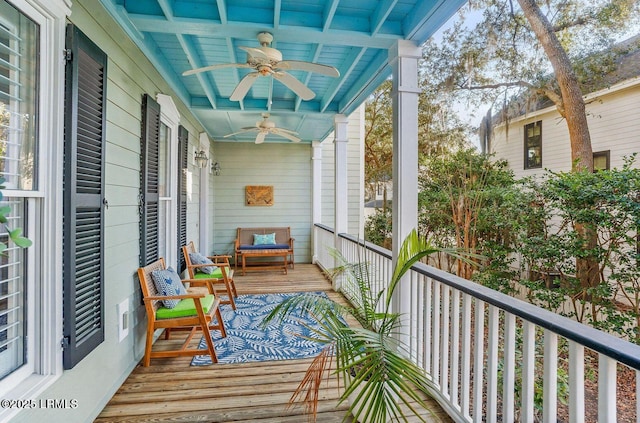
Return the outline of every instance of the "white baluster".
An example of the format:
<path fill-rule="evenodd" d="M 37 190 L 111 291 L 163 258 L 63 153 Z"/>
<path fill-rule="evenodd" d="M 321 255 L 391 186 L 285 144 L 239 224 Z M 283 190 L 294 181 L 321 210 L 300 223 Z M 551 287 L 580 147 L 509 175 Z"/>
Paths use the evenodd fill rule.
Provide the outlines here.
<path fill-rule="evenodd" d="M 503 416 L 503 422 L 508 423 L 516 422 L 514 413 L 515 407 L 515 362 L 516 336 L 516 320 L 515 315 L 505 312 L 504 347 L 503 378 L 503 408 L 502 412 Z"/>
<path fill-rule="evenodd" d="M 585 419 L 585 408 L 584 403 L 585 399 L 584 395 L 585 391 L 584 380 L 584 347 L 573 341 L 569 341 L 569 417 L 570 423 L 584 423 Z"/>
<path fill-rule="evenodd" d="M 543 422 L 548 423 L 557 423 L 557 380 L 558 358 L 557 346 L 558 340 L 557 334 L 545 329 L 544 334 L 543 381 Z"/>

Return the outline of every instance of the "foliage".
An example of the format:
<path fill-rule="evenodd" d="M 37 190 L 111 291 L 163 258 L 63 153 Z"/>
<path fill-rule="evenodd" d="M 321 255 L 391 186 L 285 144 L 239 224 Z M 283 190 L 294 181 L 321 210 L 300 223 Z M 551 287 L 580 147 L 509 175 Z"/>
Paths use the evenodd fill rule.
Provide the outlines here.
<path fill-rule="evenodd" d="M 391 249 L 392 237 L 392 211 L 388 208 L 384 208 L 382 209 L 378 209 L 366 220 L 364 228 L 365 234 L 365 240 L 388 249 Z"/>
<path fill-rule="evenodd" d="M 264 324 L 274 320 L 281 320 L 295 308 L 301 308 L 306 314 L 315 318 L 322 327 L 314 339 L 326 345 L 310 366 L 289 403 L 303 401 L 309 413 L 315 418 L 317 412 L 318 394 L 322 381 L 331 374 L 333 360 L 337 363 L 336 372 L 345 385 L 340 400 L 345 401 L 352 395 L 358 396 L 350 405 L 351 414 L 364 416 L 365 421 L 386 422 L 389 415 L 406 422 L 407 418 L 401 408 L 402 404 L 422 421 L 425 421 L 415 408 L 415 402 L 420 407 L 429 409 L 421 398 L 429 382 L 423 370 L 408 359 L 403 351 L 404 347 L 399 340 L 401 331 L 400 314 L 391 311 L 391 303 L 393 295 L 404 275 L 414 263 L 426 256 L 438 251 L 414 230 L 404 241 L 399 251 L 394 273 L 386 289 L 375 292 L 372 287 L 378 282 L 366 263 L 349 264 L 341 257 L 342 264 L 334 270 L 333 276 L 349 278 L 357 289 L 349 305 L 338 304 L 327 298 L 312 293 L 293 297 L 280 304 L 265 320 Z M 347 316 L 356 320 L 361 327 L 349 326 L 345 320 Z"/>
<path fill-rule="evenodd" d="M 440 245 L 454 247 L 469 254 L 478 254 L 485 257 L 480 275 L 476 275 L 476 268 L 463 261 L 456 263 L 456 273 L 460 276 L 469 279 L 476 277 L 492 288 L 510 292 L 514 275 L 510 267 L 514 240 L 532 215 L 521 212 L 531 201 L 529 194 L 523 191 L 504 161 L 492 161 L 490 156 L 483 155 L 473 150 L 461 150 L 448 157 L 433 158 L 425 162 L 419 179 L 421 188 L 419 195 L 420 214 L 419 219 L 421 231 Z"/>
<path fill-rule="evenodd" d="M 365 132 L 364 136 L 365 150 L 365 182 L 368 198 L 373 198 L 376 191 L 376 184 L 389 181 L 392 175 L 393 135 L 392 82 L 388 80 L 380 85 L 372 94 L 367 101 L 365 107 Z M 466 146 L 470 128 L 461 121 L 451 107 L 451 103 L 445 94 L 433 89 L 426 78 L 421 81 L 421 90 L 418 101 L 418 139 L 419 155 L 425 157 L 436 155 L 446 154 Z"/>
<path fill-rule="evenodd" d="M 640 170 L 634 167 L 635 157 L 628 158 L 621 169 L 596 172 L 547 173 L 543 180 L 516 180 L 504 163 L 472 151 L 460 151 L 448 157 L 434 158 L 424 162 L 420 176 L 419 219 L 420 232 L 439 245 L 478 255 L 473 260 L 483 265 L 476 268 L 448 257 L 437 262 L 438 254 L 430 256 L 431 264 L 505 293 L 516 294 L 521 292 L 534 304 L 640 343 L 640 211 Z M 367 239 L 380 245 L 380 240 L 388 240 L 390 231 L 390 216 L 379 213 L 367 225 Z M 586 286 L 577 276 L 576 259 L 593 257 L 600 283 Z M 594 234 L 596 243 L 591 247 L 577 228 L 579 224 Z"/>
<path fill-rule="evenodd" d="M 11 207 L 7 205 L 0 207 L 0 223 L 4 228 L 10 240 L 17 246 L 21 248 L 27 248 L 32 245 L 32 241 L 22 235 L 22 228 L 10 228 L 8 224 L 11 211 Z M 0 254 L 4 254 L 8 248 L 8 244 L 4 241 L 0 241 Z M 5 178 L 0 175 L 0 189 L 4 189 Z M 0 190 L 0 203 L 4 197 L 2 192 Z"/>
<path fill-rule="evenodd" d="M 522 10 L 511 0 L 474 0 L 461 9 L 458 22 L 442 33 L 442 38 L 431 39 L 423 48 L 424 68 L 434 86 L 449 92 L 461 101 L 477 106 L 494 104 L 494 114 L 509 102 L 514 107 L 514 100 L 518 107 L 516 111 L 521 112 L 540 101 L 550 100 L 557 105 L 562 105 L 562 94 L 548 57 L 538 36 L 533 32 L 532 27 Z M 638 0 L 589 1 L 583 0 L 551 0 L 540 4 L 542 14 L 548 18 L 564 52 L 568 55 L 579 84 L 596 84 L 595 78 L 603 78 L 612 67 L 612 56 L 600 57 L 593 61 L 593 53 L 610 48 L 619 37 L 638 24 L 640 17 Z"/>
<path fill-rule="evenodd" d="M 570 308 L 564 312 L 580 321 L 610 332 L 622 334 L 638 342 L 638 333 L 640 305 L 639 229 L 640 215 L 640 169 L 633 168 L 634 158 L 628 158 L 622 169 L 596 172 L 549 173 L 545 181 L 534 186 L 541 198 L 540 208 L 544 210 L 546 225 L 543 230 L 533 236 L 523 237 L 521 251 L 532 271 L 541 274 L 557 274 L 557 286 L 551 293 L 548 287 L 536 286 L 534 281 L 526 282 L 532 290 L 530 296 L 533 301 L 551 308 L 559 306 L 560 299 L 568 298 Z M 581 258 L 586 256 L 594 257 L 601 282 L 594 286 L 585 286 L 576 276 L 575 258 Z M 589 248 L 576 228 L 578 222 L 596 235 L 596 243 Z"/>

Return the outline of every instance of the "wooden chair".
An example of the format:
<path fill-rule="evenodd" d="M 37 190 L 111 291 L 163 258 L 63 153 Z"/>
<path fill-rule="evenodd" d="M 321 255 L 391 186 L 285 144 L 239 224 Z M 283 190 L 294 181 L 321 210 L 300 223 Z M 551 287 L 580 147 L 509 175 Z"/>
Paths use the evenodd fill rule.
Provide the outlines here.
<path fill-rule="evenodd" d="M 219 267 L 211 275 L 197 271 L 200 268 L 212 265 L 208 264 L 193 264 L 188 254 L 197 252 L 192 240 L 187 245 L 183 246 L 182 250 L 189 278 L 184 280 L 190 282 L 191 286 L 198 286 L 200 285 L 211 286 L 211 289 L 215 289 L 215 285 L 223 284 L 225 288 L 228 299 L 221 299 L 221 304 L 230 304 L 232 309 L 236 309 L 235 299 L 237 292 L 233 278 L 234 272 L 230 265 L 229 259 L 232 256 L 226 255 L 206 256 L 213 262 L 213 265 Z"/>
<path fill-rule="evenodd" d="M 160 259 L 144 267 L 138 269 L 138 275 L 142 289 L 143 299 L 147 314 L 147 327 L 145 353 L 143 363 L 145 367 L 149 366 L 151 358 L 158 358 L 184 356 L 210 355 L 213 363 L 218 362 L 212 339 L 209 332 L 212 328 L 220 330 L 222 337 L 226 337 L 226 332 L 219 308 L 220 299 L 211 293 L 190 293 L 186 295 L 170 296 L 159 295 L 152 277 L 152 271 L 166 269 L 164 258 Z M 154 332 L 158 329 L 165 329 L 165 339 L 169 339 L 172 329 L 190 331 L 180 349 L 170 350 L 152 351 Z M 189 348 L 189 344 L 196 332 L 202 330 L 207 345 L 207 349 Z M 179 299 L 180 303 L 173 309 L 165 308 L 162 304 L 163 299 Z M 213 324 L 214 316 L 218 323 Z"/>

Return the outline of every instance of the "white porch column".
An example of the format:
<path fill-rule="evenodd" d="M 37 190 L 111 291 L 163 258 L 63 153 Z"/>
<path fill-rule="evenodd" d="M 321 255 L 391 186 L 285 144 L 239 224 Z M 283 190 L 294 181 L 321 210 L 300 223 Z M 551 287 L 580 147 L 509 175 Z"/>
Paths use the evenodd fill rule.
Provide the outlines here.
<path fill-rule="evenodd" d="M 322 144 L 318 141 L 313 141 L 312 144 L 312 224 L 321 223 L 322 221 Z M 312 255 L 312 263 L 317 263 L 317 248 L 315 236 L 315 228 L 312 228 L 312 244 L 313 248 Z"/>
<path fill-rule="evenodd" d="M 210 140 L 207 134 L 203 132 L 199 134 L 199 149 L 203 149 L 209 158 L 209 164 L 204 168 L 198 169 L 200 174 L 199 181 L 199 240 L 198 251 L 199 251 L 206 255 L 210 254 L 209 247 L 209 198 L 208 194 L 209 188 L 209 180 L 211 175 L 209 170 L 213 157 L 212 151 L 210 149 Z"/>
<path fill-rule="evenodd" d="M 339 114 L 334 117 L 335 133 L 334 147 L 335 149 L 335 190 L 335 201 L 334 206 L 335 226 L 334 245 L 336 249 L 341 250 L 340 240 L 338 234 L 348 232 L 348 193 L 347 170 L 347 144 L 348 140 L 347 131 L 348 118 L 344 114 Z M 340 289 L 340 281 L 338 279 L 334 281 L 334 290 Z"/>
<path fill-rule="evenodd" d="M 405 40 L 400 40 L 389 51 L 389 60 L 392 65 L 393 79 L 392 87 L 393 121 L 393 163 L 392 176 L 393 182 L 392 223 L 393 227 L 392 240 L 393 261 L 396 262 L 398 251 L 404 239 L 410 231 L 417 227 L 418 217 L 418 95 L 420 91 L 418 83 L 418 60 L 421 56 L 421 50 L 415 43 Z M 396 290 L 393 301 L 394 310 L 404 314 L 410 310 L 411 299 L 409 290 L 405 289 L 406 282 L 402 282 Z"/>

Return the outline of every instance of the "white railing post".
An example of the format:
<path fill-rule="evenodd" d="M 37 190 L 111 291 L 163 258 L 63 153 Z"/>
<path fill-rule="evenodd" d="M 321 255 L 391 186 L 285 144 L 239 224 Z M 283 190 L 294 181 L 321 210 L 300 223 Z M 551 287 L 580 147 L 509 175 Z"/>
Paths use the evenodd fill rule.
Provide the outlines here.
<path fill-rule="evenodd" d="M 585 419 L 584 416 L 585 410 L 584 399 L 584 347 L 576 342 L 569 341 L 569 417 L 569 423 L 584 423 Z"/>
<path fill-rule="evenodd" d="M 556 334 L 548 330 L 544 330 L 543 376 L 544 380 L 543 387 L 543 423 L 557 423 L 557 392 L 558 348 L 558 338 Z"/>
<path fill-rule="evenodd" d="M 602 354 L 599 354 L 598 367 L 598 422 L 617 422 L 616 397 L 616 361 Z"/>
<path fill-rule="evenodd" d="M 498 381 L 498 358 L 499 336 L 499 313 L 497 307 L 490 304 L 488 316 L 488 332 L 487 383 L 486 406 L 486 421 L 490 423 L 497 422 Z"/>
<path fill-rule="evenodd" d="M 483 374 L 484 368 L 484 326 L 484 302 L 477 300 L 475 303 L 475 321 L 474 344 L 474 365 L 473 376 L 474 398 L 473 412 L 474 422 L 479 423 L 483 423 L 483 396 L 484 378 Z"/>
<path fill-rule="evenodd" d="M 536 355 L 535 346 L 535 335 L 536 329 L 534 324 L 524 321 L 523 326 L 522 377 L 521 396 L 521 419 L 522 423 L 534 423 L 535 385 L 535 359 Z"/>
<path fill-rule="evenodd" d="M 470 410 L 471 402 L 471 335 L 472 297 L 467 294 L 463 294 L 462 331 L 462 364 L 461 387 L 461 410 L 462 414 L 467 420 L 471 420 Z"/>
<path fill-rule="evenodd" d="M 505 317 L 504 342 L 503 375 L 502 412 L 503 418 L 503 422 L 508 423 L 515 423 L 515 391 L 516 367 L 515 363 L 516 343 L 516 317 L 512 314 L 506 312 Z"/>

